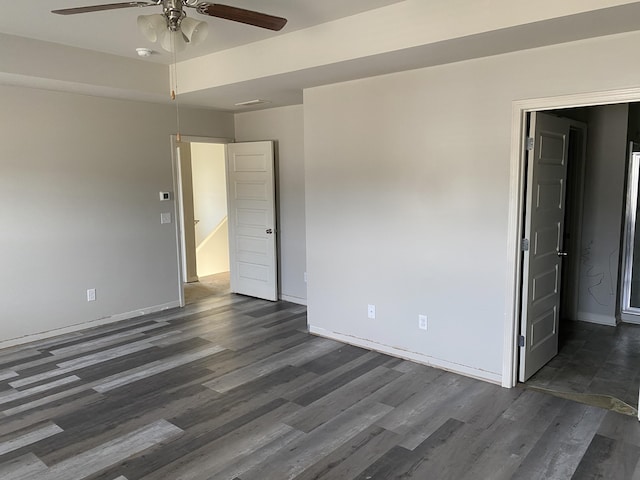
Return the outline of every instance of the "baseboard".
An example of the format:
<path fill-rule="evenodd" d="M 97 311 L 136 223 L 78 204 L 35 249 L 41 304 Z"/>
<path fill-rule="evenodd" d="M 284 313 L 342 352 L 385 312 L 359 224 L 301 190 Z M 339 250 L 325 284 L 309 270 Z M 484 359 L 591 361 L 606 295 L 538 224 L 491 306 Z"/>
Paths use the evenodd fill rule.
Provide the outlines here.
<path fill-rule="evenodd" d="M 421 354 L 407 351 L 372 341 L 343 334 L 316 327 L 309 325 L 309 332 L 312 334 L 375 351 L 429 366 L 459 374 L 476 379 L 496 384 L 502 386 L 502 376 L 503 375 L 478 369 Z"/>
<path fill-rule="evenodd" d="M 176 301 L 167 303 L 124 313 L 89 321 L 68 326 L 40 333 L 26 335 L 21 337 L 0 341 L 0 349 L 25 344 L 53 337 L 113 323 L 145 315 L 179 307 L 180 305 L 179 301 Z"/>
<path fill-rule="evenodd" d="M 575 316 L 575 320 L 609 326 L 616 326 L 617 324 L 616 318 L 613 316 L 604 315 L 585 312 L 577 312 Z"/>
<path fill-rule="evenodd" d="M 637 315 L 625 313 L 621 313 L 621 321 L 627 323 L 636 324 L 640 324 L 640 315 Z"/>
<path fill-rule="evenodd" d="M 303 298 L 286 295 L 281 294 L 280 296 L 280 300 L 281 300 L 297 304 L 306 306 L 307 304 L 307 300 Z"/>

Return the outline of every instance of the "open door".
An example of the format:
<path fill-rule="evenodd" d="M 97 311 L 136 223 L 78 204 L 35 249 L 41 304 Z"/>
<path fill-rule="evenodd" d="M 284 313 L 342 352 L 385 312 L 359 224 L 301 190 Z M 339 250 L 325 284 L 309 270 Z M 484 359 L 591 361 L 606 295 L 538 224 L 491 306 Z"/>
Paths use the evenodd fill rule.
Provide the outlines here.
<path fill-rule="evenodd" d="M 230 286 L 232 292 L 273 301 L 278 300 L 277 273 L 275 191 L 273 141 L 234 143 L 227 146 L 228 204 L 229 234 Z"/>
<path fill-rule="evenodd" d="M 538 112 L 531 113 L 527 165 L 527 182 L 525 232 L 523 243 L 523 262 L 522 303 L 519 381 L 524 382 L 558 353 L 558 343 L 562 260 L 567 254 L 563 249 L 568 150 L 571 121 Z"/>

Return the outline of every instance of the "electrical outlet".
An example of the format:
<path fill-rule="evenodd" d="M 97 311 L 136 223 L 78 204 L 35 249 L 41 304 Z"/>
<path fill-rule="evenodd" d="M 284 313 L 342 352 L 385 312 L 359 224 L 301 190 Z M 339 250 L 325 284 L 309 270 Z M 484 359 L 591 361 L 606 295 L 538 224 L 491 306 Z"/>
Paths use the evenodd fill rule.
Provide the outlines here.
<path fill-rule="evenodd" d="M 369 304 L 368 307 L 368 318 L 371 319 L 375 319 L 376 315 L 375 305 Z"/>
<path fill-rule="evenodd" d="M 87 290 L 87 301 L 90 302 L 95 301 L 96 299 L 96 289 L 94 288 Z"/>
<path fill-rule="evenodd" d="M 419 328 L 423 330 L 427 330 L 427 316 L 425 315 L 420 314 L 419 316 L 418 314 L 419 322 Z"/>

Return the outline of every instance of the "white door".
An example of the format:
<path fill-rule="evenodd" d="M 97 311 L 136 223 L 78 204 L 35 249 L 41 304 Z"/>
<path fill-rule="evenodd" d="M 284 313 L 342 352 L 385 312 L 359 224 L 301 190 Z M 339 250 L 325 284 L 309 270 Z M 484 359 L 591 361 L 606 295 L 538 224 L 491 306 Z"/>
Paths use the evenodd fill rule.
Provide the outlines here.
<path fill-rule="evenodd" d="M 228 203 L 230 279 L 232 292 L 273 301 L 278 300 L 277 281 L 276 228 L 273 141 L 227 144 Z"/>
<path fill-rule="evenodd" d="M 565 254 L 562 243 L 564 226 L 567 166 L 570 126 L 569 120 L 540 113 L 531 113 L 529 137 L 533 143 L 533 148 L 529 150 L 527 160 L 527 187 L 523 273 L 521 331 L 524 345 L 520 348 L 520 362 L 519 381 L 525 381 L 557 354 L 562 260 Z"/>

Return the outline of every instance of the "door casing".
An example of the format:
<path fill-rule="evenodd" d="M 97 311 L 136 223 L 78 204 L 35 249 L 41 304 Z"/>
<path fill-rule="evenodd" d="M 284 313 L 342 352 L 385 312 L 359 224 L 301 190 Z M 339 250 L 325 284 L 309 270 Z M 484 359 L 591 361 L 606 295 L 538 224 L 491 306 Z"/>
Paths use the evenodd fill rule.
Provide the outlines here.
<path fill-rule="evenodd" d="M 635 102 L 640 101 L 640 87 L 599 92 L 595 92 L 513 101 L 512 106 L 512 118 L 510 164 L 510 181 L 506 286 L 507 292 L 505 306 L 504 340 L 502 378 L 502 387 L 513 388 L 517 383 L 519 347 L 518 343 L 521 309 L 520 303 L 521 279 L 522 272 L 520 244 L 524 231 L 522 219 L 524 210 L 523 194 L 525 187 L 525 164 L 527 129 L 526 117 L 529 112 Z"/>
<path fill-rule="evenodd" d="M 172 159 L 174 203 L 175 209 L 174 216 L 176 227 L 178 277 L 179 301 L 181 307 L 185 306 L 184 286 L 185 270 L 186 266 L 185 261 L 185 247 L 184 212 L 182 185 L 182 175 L 178 150 L 178 143 L 176 135 L 171 135 L 170 138 Z M 190 136 L 182 136 L 181 143 L 202 143 L 227 144 L 232 143 L 234 139 L 225 138 Z"/>

